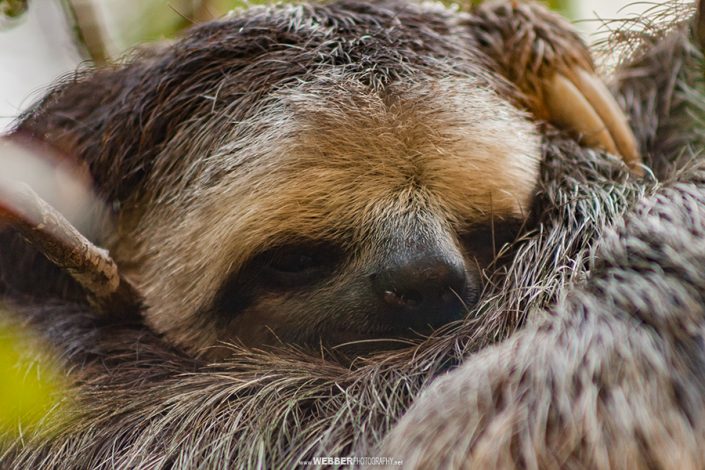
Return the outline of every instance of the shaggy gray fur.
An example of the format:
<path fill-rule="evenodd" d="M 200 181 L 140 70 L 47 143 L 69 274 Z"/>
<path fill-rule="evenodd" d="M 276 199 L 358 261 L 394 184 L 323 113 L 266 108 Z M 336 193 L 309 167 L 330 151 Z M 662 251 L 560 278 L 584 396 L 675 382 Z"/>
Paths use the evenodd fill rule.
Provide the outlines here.
<path fill-rule="evenodd" d="M 648 35 L 623 34 L 617 41 L 632 40 L 630 63 L 617 73 L 621 78 L 619 90 L 631 114 L 632 122 L 662 183 L 644 188 L 646 194 L 630 204 L 628 214 L 600 235 L 587 278 L 574 289 L 566 289 L 557 304 L 534 316 L 534 321 L 506 341 L 469 357 L 461 367 L 427 387 L 385 440 L 380 453 L 402 459 L 409 467 L 478 468 L 704 468 L 705 416 L 704 378 L 705 284 L 702 267 L 705 262 L 705 173 L 700 157 L 703 146 L 702 56 L 690 43 L 687 23 L 666 28 L 658 23 L 659 18 L 683 15 L 672 10 L 654 13 L 652 19 L 643 19 Z"/>
<path fill-rule="evenodd" d="M 705 363 L 703 344 L 705 329 L 705 200 L 704 171 L 690 173 L 690 183 L 678 183 L 640 201 L 623 221 L 603 234 L 588 281 L 548 310 L 544 319 L 523 329 L 507 341 L 471 357 L 463 366 L 426 389 L 388 438 L 381 454 L 402 459 L 411 468 L 703 468 L 705 461 L 705 398 L 703 394 Z"/>

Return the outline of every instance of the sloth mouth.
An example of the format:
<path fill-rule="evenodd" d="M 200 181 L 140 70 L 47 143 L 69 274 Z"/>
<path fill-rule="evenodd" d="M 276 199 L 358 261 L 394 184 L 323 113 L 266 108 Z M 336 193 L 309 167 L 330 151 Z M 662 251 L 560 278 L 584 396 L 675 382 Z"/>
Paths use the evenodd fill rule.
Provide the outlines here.
<path fill-rule="evenodd" d="M 460 299 L 452 304 L 445 305 L 446 309 L 439 309 L 435 312 L 424 309 L 404 309 L 399 311 L 379 310 L 369 311 L 355 322 L 349 322 L 345 325 L 338 322 L 334 325 L 327 325 L 319 330 L 319 335 L 316 342 L 330 348 L 345 350 L 353 349 L 358 352 L 371 352 L 415 346 L 427 339 L 433 332 L 452 324 L 462 321 L 470 311 L 470 306 L 474 306 L 477 301 L 477 289 L 470 287 L 466 291 L 466 298 Z"/>
<path fill-rule="evenodd" d="M 321 337 L 322 343 L 333 350 L 340 350 L 346 352 L 354 351 L 358 354 L 361 352 L 368 352 L 368 353 L 392 349 L 398 349 L 409 346 L 413 346 L 426 339 L 431 332 L 436 329 L 429 324 L 427 327 L 422 329 L 416 328 L 381 328 L 369 329 L 364 331 L 347 329 L 335 329 L 328 331 L 325 335 Z"/>

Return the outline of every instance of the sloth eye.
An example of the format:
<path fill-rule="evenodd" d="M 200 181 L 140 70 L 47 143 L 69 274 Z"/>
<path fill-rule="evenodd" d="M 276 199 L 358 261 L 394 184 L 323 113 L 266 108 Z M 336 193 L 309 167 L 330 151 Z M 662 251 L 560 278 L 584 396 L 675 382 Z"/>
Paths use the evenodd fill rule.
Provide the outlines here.
<path fill-rule="evenodd" d="M 521 221 L 510 220 L 497 222 L 493 225 L 489 223 L 476 226 L 460 236 L 461 241 L 468 254 L 474 257 L 482 267 L 488 266 L 495 258 L 502 246 L 515 240 L 520 231 L 522 225 Z"/>
<path fill-rule="evenodd" d="M 311 269 L 315 269 L 318 265 L 318 260 L 316 260 L 315 256 L 311 254 L 301 253 L 286 253 L 273 259 L 270 264 L 270 268 L 283 272 L 292 273 L 299 273 Z"/>
<path fill-rule="evenodd" d="M 339 249 L 327 243 L 306 243 L 274 248 L 259 256 L 262 268 L 260 272 L 260 278 L 262 282 L 271 286 L 280 288 L 295 287 L 320 281 L 333 271 L 340 259 L 341 254 Z"/>
<path fill-rule="evenodd" d="M 221 286 L 214 300 L 213 307 L 215 311 L 224 313 L 224 318 L 228 319 L 247 308 L 261 291 L 279 291 L 303 288 L 322 281 L 331 275 L 342 261 L 344 253 L 342 247 L 324 242 L 313 241 L 287 245 L 269 249 L 256 255 L 239 271 L 232 274 Z"/>

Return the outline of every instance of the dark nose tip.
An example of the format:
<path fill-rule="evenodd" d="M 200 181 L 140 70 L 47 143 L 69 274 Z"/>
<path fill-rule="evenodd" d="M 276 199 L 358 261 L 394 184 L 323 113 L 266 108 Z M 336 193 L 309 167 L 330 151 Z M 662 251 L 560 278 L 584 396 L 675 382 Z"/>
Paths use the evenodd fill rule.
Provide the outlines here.
<path fill-rule="evenodd" d="M 398 315 L 400 321 L 411 326 L 437 325 L 458 318 L 464 313 L 466 304 L 467 276 L 464 264 L 461 259 L 423 258 L 406 261 L 377 274 L 373 279 L 374 286 L 386 310 Z"/>

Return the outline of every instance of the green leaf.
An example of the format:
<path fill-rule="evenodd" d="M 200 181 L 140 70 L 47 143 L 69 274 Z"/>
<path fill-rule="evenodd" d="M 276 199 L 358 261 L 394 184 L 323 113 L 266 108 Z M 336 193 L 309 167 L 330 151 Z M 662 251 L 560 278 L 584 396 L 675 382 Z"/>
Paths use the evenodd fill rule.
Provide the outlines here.
<path fill-rule="evenodd" d="M 18 329 L 0 325 L 0 435 L 12 437 L 27 433 L 42 433 L 42 427 L 54 422 L 61 414 L 65 400 L 64 387 L 58 369 L 45 351 L 41 350 L 40 343 L 25 332 Z M 6 314 L 0 309 L 0 315 Z"/>

